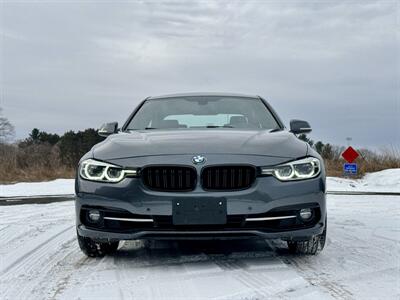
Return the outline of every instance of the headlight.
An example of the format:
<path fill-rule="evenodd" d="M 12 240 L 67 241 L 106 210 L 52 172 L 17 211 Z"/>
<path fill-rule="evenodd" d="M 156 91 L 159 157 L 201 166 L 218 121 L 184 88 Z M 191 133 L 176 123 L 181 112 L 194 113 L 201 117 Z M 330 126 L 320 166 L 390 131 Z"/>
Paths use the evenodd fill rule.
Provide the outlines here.
<path fill-rule="evenodd" d="M 111 164 L 91 159 L 87 159 L 81 163 L 79 172 L 80 176 L 84 179 L 95 181 L 115 183 L 122 181 L 126 177 L 132 177 L 137 176 L 137 169 L 124 169 L 118 166 Z"/>
<path fill-rule="evenodd" d="M 282 181 L 287 181 L 307 179 L 313 178 L 319 175 L 320 171 L 321 171 L 321 167 L 319 159 L 313 157 L 310 157 L 295 161 L 294 161 L 273 167 L 261 167 L 261 175 L 272 175 L 278 179 Z"/>

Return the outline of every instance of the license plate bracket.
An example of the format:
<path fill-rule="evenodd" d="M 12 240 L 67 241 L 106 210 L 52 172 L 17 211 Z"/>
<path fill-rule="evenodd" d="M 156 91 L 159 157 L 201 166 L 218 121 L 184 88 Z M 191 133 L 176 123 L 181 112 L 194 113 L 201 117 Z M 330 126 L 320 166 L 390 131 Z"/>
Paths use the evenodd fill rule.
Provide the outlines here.
<path fill-rule="evenodd" d="M 173 211 L 173 225 L 217 225 L 226 224 L 227 220 L 227 204 L 225 198 L 202 198 L 198 199 L 190 198 L 186 198 L 182 199 L 174 199 L 172 213 Z"/>

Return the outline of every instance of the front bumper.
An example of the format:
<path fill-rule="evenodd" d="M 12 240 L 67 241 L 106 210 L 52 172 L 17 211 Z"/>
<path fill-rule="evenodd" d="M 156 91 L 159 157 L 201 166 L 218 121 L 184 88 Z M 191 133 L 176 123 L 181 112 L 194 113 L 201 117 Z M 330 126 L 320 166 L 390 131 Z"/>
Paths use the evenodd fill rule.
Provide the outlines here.
<path fill-rule="evenodd" d="M 164 239 L 169 240 L 195 240 L 202 239 L 206 240 L 215 239 L 238 239 L 257 238 L 272 239 L 295 240 L 305 240 L 314 235 L 322 234 L 325 224 L 319 223 L 312 228 L 296 230 L 284 232 L 266 232 L 261 229 L 257 230 L 234 230 L 230 229 L 226 230 L 192 230 L 188 231 L 176 230 L 144 230 L 128 233 L 109 232 L 88 228 L 84 225 L 79 225 L 77 228 L 79 235 L 91 238 L 99 242 L 141 239 L 153 239 L 160 240 Z"/>
<path fill-rule="evenodd" d="M 86 181 L 78 178 L 77 183 L 76 212 L 77 228 L 78 234 L 100 241 L 107 241 L 141 239 L 212 239 L 257 238 L 295 240 L 303 240 L 315 235 L 322 233 L 325 227 L 326 210 L 325 189 L 325 181 L 322 174 L 318 177 L 310 180 L 286 182 L 281 182 L 273 177 L 258 177 L 252 187 L 243 191 L 225 192 L 207 192 L 200 190 L 195 190 L 187 193 L 157 192 L 146 189 L 139 178 L 128 178 L 117 184 L 106 184 Z M 235 223 L 229 222 L 225 225 L 211 226 L 175 226 L 171 223 L 173 202 L 179 199 L 183 201 L 189 198 L 209 198 L 224 199 L 227 204 L 226 211 L 229 220 L 241 219 Z M 101 227 L 97 228 L 86 221 L 83 212 L 91 208 L 94 209 L 115 210 L 143 218 L 161 219 L 165 221 L 152 224 L 130 223 L 120 227 L 114 223 L 112 227 Z M 285 227 L 285 223 L 270 221 L 249 223 L 245 221 L 246 217 L 280 215 L 277 211 L 281 210 L 286 214 L 285 208 L 292 210 L 313 206 L 317 211 L 312 222 L 305 224 L 293 224 Z"/>

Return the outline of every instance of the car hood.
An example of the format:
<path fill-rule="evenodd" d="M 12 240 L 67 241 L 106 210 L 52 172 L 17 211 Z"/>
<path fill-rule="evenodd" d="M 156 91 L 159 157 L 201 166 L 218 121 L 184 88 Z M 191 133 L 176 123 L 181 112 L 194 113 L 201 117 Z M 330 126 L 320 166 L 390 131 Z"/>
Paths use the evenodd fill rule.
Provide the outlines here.
<path fill-rule="evenodd" d="M 110 136 L 104 141 L 94 146 L 92 150 L 92 156 L 97 159 L 106 160 L 135 157 L 159 155 L 202 154 L 222 154 L 255 155 L 270 156 L 286 158 L 297 158 L 307 155 L 307 144 L 299 139 L 293 134 L 287 131 L 281 131 L 271 132 L 267 130 L 212 129 L 174 129 L 172 130 L 151 130 L 126 132 L 115 134 Z"/>

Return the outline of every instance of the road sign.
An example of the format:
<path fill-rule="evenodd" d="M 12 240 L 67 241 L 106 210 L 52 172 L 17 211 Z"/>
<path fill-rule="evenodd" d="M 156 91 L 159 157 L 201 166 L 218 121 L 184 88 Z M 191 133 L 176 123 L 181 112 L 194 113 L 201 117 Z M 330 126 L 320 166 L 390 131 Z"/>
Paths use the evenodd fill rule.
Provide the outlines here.
<path fill-rule="evenodd" d="M 350 146 L 342 153 L 342 157 L 349 163 L 353 163 L 353 162 L 359 155 L 357 151 L 355 150 Z"/>
<path fill-rule="evenodd" d="M 343 170 L 344 174 L 349 175 L 356 175 L 357 173 L 357 164 L 355 163 L 346 163 L 344 164 L 343 165 Z"/>

